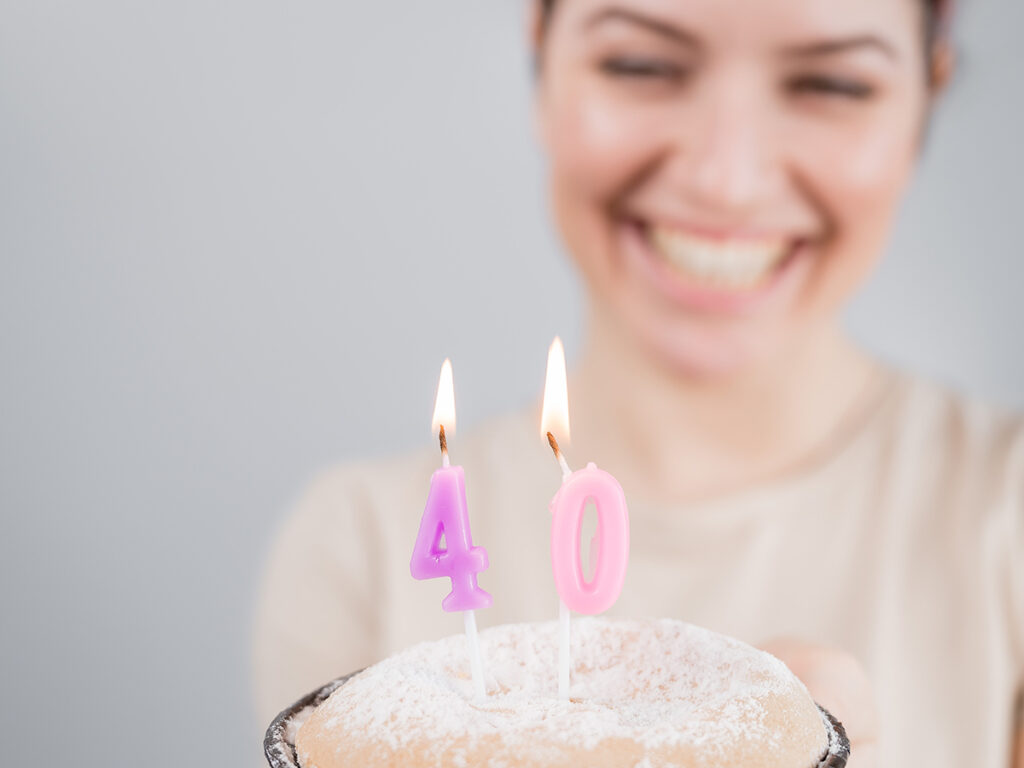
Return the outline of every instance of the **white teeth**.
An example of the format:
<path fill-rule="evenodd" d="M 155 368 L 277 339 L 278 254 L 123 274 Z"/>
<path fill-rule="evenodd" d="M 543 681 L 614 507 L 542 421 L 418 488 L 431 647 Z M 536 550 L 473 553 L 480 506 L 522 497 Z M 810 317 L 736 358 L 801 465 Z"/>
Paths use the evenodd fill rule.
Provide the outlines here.
<path fill-rule="evenodd" d="M 731 240 L 709 239 L 662 227 L 652 227 L 648 230 L 651 243 L 670 265 L 699 282 L 726 287 L 750 287 L 764 278 L 787 252 L 788 242 L 781 238 Z"/>

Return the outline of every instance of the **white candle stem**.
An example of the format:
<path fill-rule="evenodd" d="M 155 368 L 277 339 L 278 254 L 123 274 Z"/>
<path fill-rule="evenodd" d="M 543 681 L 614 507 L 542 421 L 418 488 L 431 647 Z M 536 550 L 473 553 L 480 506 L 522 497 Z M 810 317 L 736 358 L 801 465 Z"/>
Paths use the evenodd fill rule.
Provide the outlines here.
<path fill-rule="evenodd" d="M 558 695 L 561 700 L 569 700 L 571 657 L 570 643 L 571 637 L 571 612 L 567 605 L 560 598 L 559 621 L 559 647 L 558 670 Z M 557 456 L 563 475 L 562 481 L 563 486 L 571 475 L 572 471 L 563 455 L 558 451 Z"/>
<path fill-rule="evenodd" d="M 563 483 L 572 475 L 572 471 L 563 455 L 560 452 L 557 457 L 558 462 L 562 471 L 563 479 Z"/>
<path fill-rule="evenodd" d="M 560 700 L 569 700 L 571 658 L 570 653 L 571 625 L 571 612 L 564 602 L 560 600 L 559 623 L 558 694 Z"/>
<path fill-rule="evenodd" d="M 468 644 L 469 656 L 476 698 L 481 699 L 486 698 L 486 690 L 484 680 L 482 659 L 474 610 L 463 611 L 465 628 Z"/>

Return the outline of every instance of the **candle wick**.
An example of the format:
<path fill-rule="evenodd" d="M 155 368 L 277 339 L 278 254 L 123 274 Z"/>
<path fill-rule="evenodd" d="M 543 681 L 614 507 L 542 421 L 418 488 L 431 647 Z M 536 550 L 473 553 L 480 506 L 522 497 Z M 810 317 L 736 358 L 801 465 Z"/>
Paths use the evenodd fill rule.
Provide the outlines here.
<path fill-rule="evenodd" d="M 444 425 L 442 423 L 439 430 L 439 440 L 443 466 L 447 467 L 450 466 L 450 462 Z"/>
<path fill-rule="evenodd" d="M 554 455 L 562 470 L 563 476 L 563 480 L 567 478 L 571 475 L 571 470 L 565 458 L 560 449 L 556 439 L 551 431 L 547 431 L 547 437 L 548 441 L 553 451 Z"/>

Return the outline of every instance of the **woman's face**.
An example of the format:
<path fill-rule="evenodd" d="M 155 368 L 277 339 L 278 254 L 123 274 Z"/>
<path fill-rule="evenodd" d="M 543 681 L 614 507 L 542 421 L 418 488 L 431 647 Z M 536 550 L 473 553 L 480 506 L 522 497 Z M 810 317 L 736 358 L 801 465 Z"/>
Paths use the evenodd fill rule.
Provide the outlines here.
<path fill-rule="evenodd" d="M 776 354 L 808 332 L 828 324 L 877 259 L 916 157 L 928 100 L 920 0 L 561 0 L 541 42 L 536 115 L 548 154 L 553 205 L 562 236 L 584 275 L 595 310 L 606 314 L 635 341 L 676 369 L 697 374 L 729 373 Z"/>

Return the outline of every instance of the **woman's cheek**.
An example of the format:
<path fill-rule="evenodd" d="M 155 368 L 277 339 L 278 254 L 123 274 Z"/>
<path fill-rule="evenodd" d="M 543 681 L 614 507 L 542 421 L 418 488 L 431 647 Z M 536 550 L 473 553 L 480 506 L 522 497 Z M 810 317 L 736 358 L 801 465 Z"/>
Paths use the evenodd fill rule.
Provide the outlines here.
<path fill-rule="evenodd" d="M 581 85 L 579 91 L 562 96 L 558 103 L 564 105 L 556 111 L 554 123 L 554 150 L 558 165 L 553 169 L 579 190 L 580 196 L 601 202 L 610 202 L 621 193 L 638 171 L 655 152 L 651 147 L 660 128 L 655 109 L 626 103 L 600 86 Z"/>
<path fill-rule="evenodd" d="M 658 123 L 649 113 L 631 107 L 599 90 L 566 93 L 553 103 L 563 105 L 551 113 L 550 134 L 553 164 L 550 168 L 552 200 L 557 224 L 569 253 L 594 291 L 605 296 L 620 291 L 613 213 L 615 202 L 622 197 L 638 174 L 658 152 L 651 149 Z"/>
<path fill-rule="evenodd" d="M 833 314 L 867 276 L 881 255 L 914 165 L 917 151 L 915 126 L 900 115 L 885 113 L 870 121 L 845 126 L 827 136 L 807 134 L 799 144 L 802 170 L 797 174 L 804 182 L 811 197 L 816 198 L 828 221 L 828 234 L 823 245 L 816 279 L 807 293 L 809 308 L 816 314 Z"/>

